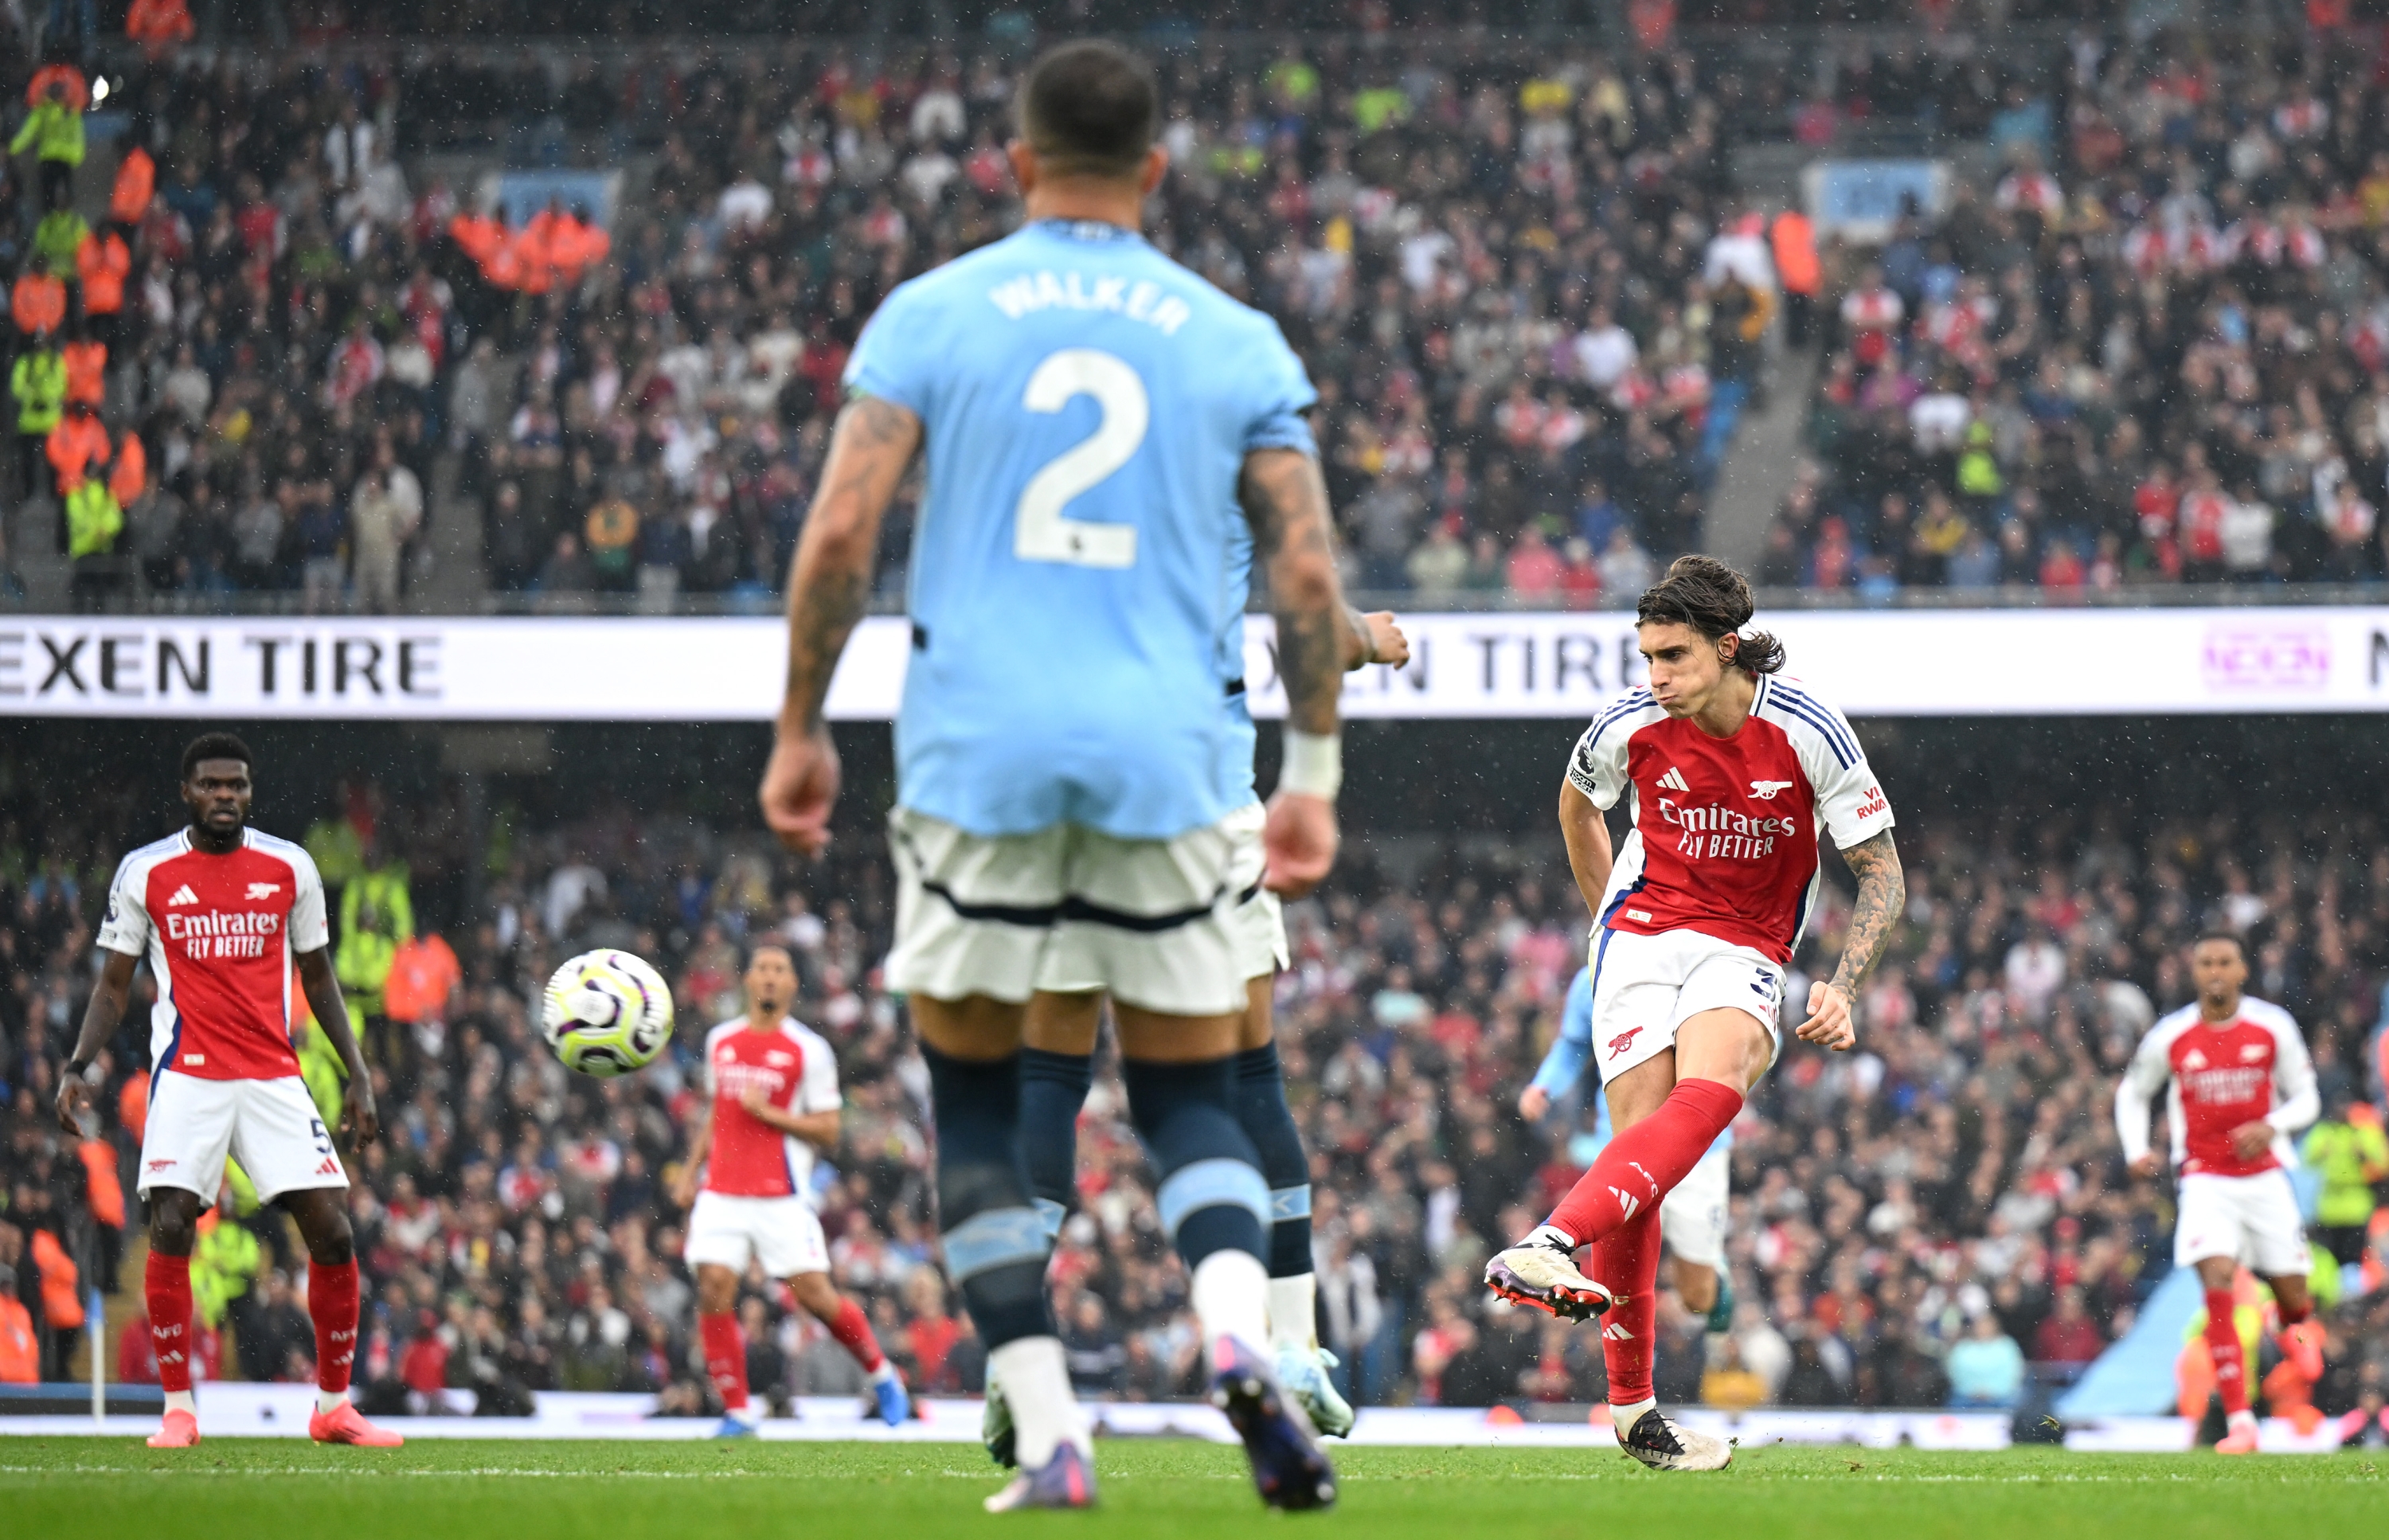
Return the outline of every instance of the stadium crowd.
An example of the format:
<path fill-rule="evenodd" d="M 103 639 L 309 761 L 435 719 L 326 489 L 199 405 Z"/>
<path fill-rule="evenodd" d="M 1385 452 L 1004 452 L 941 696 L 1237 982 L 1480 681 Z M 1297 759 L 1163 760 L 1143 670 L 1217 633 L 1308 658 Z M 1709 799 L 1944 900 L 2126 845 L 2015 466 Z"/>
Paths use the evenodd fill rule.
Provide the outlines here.
<path fill-rule="evenodd" d="M 121 78 L 109 148 L 94 141 L 83 205 L 113 173 L 115 196 L 94 240 L 125 257 L 121 307 L 109 316 L 63 233 L 45 246 L 21 182 L 0 195 L 0 249 L 15 272 L 48 263 L 67 286 L 65 312 L 19 316 L 17 356 L 42 357 L 89 330 L 108 350 L 99 414 L 109 433 L 144 443 L 154 488 L 109 535 L 70 533 L 88 603 L 110 603 L 129 580 L 160 594 L 292 593 L 309 608 L 390 609 L 427 559 L 436 469 L 454 447 L 457 495 L 479 503 L 489 583 L 541 595 L 768 592 L 782 580 L 857 330 L 893 283 L 1001 235 L 1011 218 L 1007 78 L 995 55 L 868 62 L 837 48 L 796 46 L 779 57 L 655 55 L 608 65 L 566 53 L 510 70 L 430 50 L 389 66 L 155 60 Z M 1686 54 L 1356 49 L 1335 41 L 1271 55 L 1191 47 L 1162 58 L 1172 174 L 1156 204 L 1153 238 L 1215 283 L 1277 315 L 1322 388 L 1321 436 L 1361 588 L 1572 603 L 1641 587 L 1651 551 L 1692 544 L 1713 471 L 1753 390 L 1775 299 L 1773 260 L 1733 200 L 1726 157 L 1734 135 L 1784 121 L 1780 80 L 1731 60 L 1706 70 Z M 501 261 L 446 183 L 403 170 L 411 155 L 506 114 L 624 152 L 652 146 L 653 175 L 626 193 L 603 251 L 569 263 Z M 45 442 L 49 408 L 19 390 L 19 432 Z M 24 481 L 57 484 L 41 454 L 26 450 Z M 887 535 L 891 574 L 910 522 L 898 516 Z M 553 208 L 580 235 L 598 210 Z M 45 200 L 77 183 L 42 172 Z"/>
<path fill-rule="evenodd" d="M 2125 1328 L 2169 1262 L 2171 1187 L 2124 1174 L 2109 1113 L 2114 1075 L 2154 1014 L 2188 998 L 2181 943 L 2215 923 L 2248 937 L 2255 992 L 2290 1006 L 2310 1034 L 2332 1138 L 2348 1141 L 2321 1215 L 2335 1265 L 2317 1270 L 2332 1332 L 2323 1384 L 2268 1383 L 2276 1404 L 2377 1411 L 2389 1381 L 2389 1302 L 2373 1219 L 2382 1019 L 2389 1011 L 2389 848 L 2375 808 L 2309 821 L 2188 819 L 2146 827 L 2100 806 L 2039 821 L 1912 819 L 1901 830 L 1911 898 L 1898 946 L 1860 1002 L 1861 1050 L 1841 1058 L 1792 1044 L 1739 1126 L 1729 1252 L 1739 1305 L 1732 1333 L 1712 1348 L 1693 1317 L 1662 1309 L 1661 1397 L 1722 1405 L 2007 1406 L 2080 1367 Z M 366 1028 L 386 1137 L 350 1159 L 367 1302 L 360 1375 L 368 1411 L 427 1408 L 448 1388 L 476 1391 L 484 1413 L 518 1412 L 543 1388 L 647 1391 L 691 1416 L 707 1409 L 680 1214 L 664 1195 L 699 1106 L 692 1068 L 704 1025 L 737 1012 L 742 948 L 771 938 L 791 948 L 803 982 L 798 1014 L 836 1045 L 846 1099 L 845 1141 L 816 1179 L 837 1284 L 866 1301 L 881 1341 L 921 1391 L 975 1392 L 983 1355 L 935 1265 L 924 1077 L 900 1004 L 876 986 L 891 908 L 885 862 L 859 838 L 824 867 L 799 868 L 679 807 L 635 808 L 616 799 L 546 820 L 502 801 L 479 836 L 457 788 L 400 800 L 351 784 L 306 834 L 333 893 L 336 965 Z M 1356 840 L 1324 895 L 1290 910 L 1295 959 L 1275 997 L 1292 1099 L 1312 1151 L 1322 1331 L 1361 1403 L 1598 1403 L 1603 1372 L 1594 1334 L 1488 1305 L 1475 1279 L 1490 1244 L 1527 1231 L 1579 1169 L 1575 1104 L 1529 1128 L 1514 1111 L 1581 957 L 1585 914 L 1552 843 L 1471 846 L 1427 837 Z M 93 977 L 92 930 L 115 854 L 154 834 L 126 788 L 47 806 L 21 781 L 0 796 L 0 1257 L 59 1378 L 83 1328 L 73 1270 L 97 1265 L 109 1288 L 141 1230 L 124 1195 L 145 1104 L 146 1012 L 111 1045 L 106 1124 L 78 1148 L 52 1121 L 53 1076 Z M 1157 1231 L 1148 1177 L 1106 1072 L 1082 1120 L 1080 1198 L 1051 1271 L 1074 1375 L 1088 1394 L 1166 1397 L 1193 1385 L 1194 1346 L 1181 1269 Z M 195 1265 L 209 1375 L 305 1379 L 304 1252 L 235 1186 Z M 530 1013 L 554 964 L 592 945 L 629 947 L 662 966 L 680 997 L 675 1055 L 613 1082 L 572 1077 L 543 1049 Z M 851 1360 L 760 1277 L 744 1298 L 754 1385 L 776 1394 L 859 1390 Z M 121 1378 L 151 1376 L 139 1319 L 110 1346 Z M 311 1027 L 302 1052 L 321 1103 L 337 1106 L 337 1085 Z M 1835 951 L 1839 894 L 1820 913 L 1803 959 Z"/>
<path fill-rule="evenodd" d="M 2389 98 L 2369 54 L 2351 47 L 2221 56 L 2081 44 L 2049 99 L 2010 102 L 1989 132 L 2003 163 L 1986 179 L 1953 178 L 1946 211 L 1900 219 L 1881 249 L 1854 255 L 1826 286 L 1828 337 L 1808 423 L 1810 463 L 1783 495 L 1758 577 L 1769 585 L 1880 596 L 1906 588 L 2106 591 L 2149 584 L 2379 583 L 2389 568 Z M 1881 66 L 1843 77 L 1861 99 L 1892 71 Z M 1909 59 L 1897 94 L 1912 95 L 1921 63 Z"/>

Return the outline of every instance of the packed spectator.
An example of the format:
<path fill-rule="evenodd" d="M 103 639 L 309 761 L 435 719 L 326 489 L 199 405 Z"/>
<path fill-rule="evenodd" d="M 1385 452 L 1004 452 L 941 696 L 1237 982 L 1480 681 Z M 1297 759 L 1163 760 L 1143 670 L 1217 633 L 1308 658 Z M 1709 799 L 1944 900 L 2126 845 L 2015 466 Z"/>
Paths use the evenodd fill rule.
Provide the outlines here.
<path fill-rule="evenodd" d="M 119 79 L 116 128 L 83 176 L 115 175 L 117 197 L 93 236 L 104 274 L 77 268 L 74 230 L 0 232 L 22 261 L 45 260 L 72 292 L 70 336 L 113 284 L 121 312 L 103 327 L 106 431 L 145 444 L 157 489 L 83 554 L 90 599 L 269 592 L 316 608 L 390 608 L 428 559 L 432 493 L 453 447 L 454 498 L 479 510 L 486 581 L 570 607 L 596 593 L 760 595 L 777 588 L 805 510 L 854 336 L 893 284 L 1003 234 L 1017 215 L 1006 159 L 1009 76 L 996 55 L 868 59 L 837 48 L 793 46 L 773 57 L 524 58 L 511 70 L 430 51 L 398 65 L 143 61 Z M 1360 588 L 1584 605 L 1639 573 L 1649 555 L 1696 545 L 1706 488 L 1757 381 L 1758 346 L 1778 306 L 1772 255 L 1731 195 L 1727 108 L 1748 85 L 1740 64 L 1706 73 L 1689 55 L 1498 48 L 1363 52 L 1335 39 L 1272 53 L 1192 46 L 1160 56 L 1173 172 L 1153 210 L 1152 237 L 1207 279 L 1276 315 L 1319 383 L 1321 440 Z M 510 111 L 615 154 L 648 150 L 654 171 L 612 210 L 556 206 L 511 229 L 408 159 Z M 24 123 L 47 158 L 59 105 L 42 98 Z M 909 499 L 887 532 L 890 575 L 909 533 Z M 61 198 L 76 178 L 42 170 L 43 189 Z"/>
<path fill-rule="evenodd" d="M 1879 251 L 1847 254 L 1808 427 L 1814 461 L 1785 493 L 1767 543 L 1766 583 L 1880 598 L 1905 589 L 2024 587 L 2079 594 L 2191 584 L 2378 583 L 2389 575 L 2389 100 L 2367 57 L 2321 34 L 2310 48 L 2201 56 L 2178 45 L 2135 47 L 2080 38 L 2045 98 L 2012 101 L 1989 130 L 2003 164 L 1987 179 L 1953 178 L 1948 210 L 1902 218 Z"/>
<path fill-rule="evenodd" d="M 2389 1312 L 2370 1187 L 2382 1163 L 2374 1078 L 2389 969 L 2389 852 L 2375 809 L 2326 809 L 2305 842 L 2279 820 L 2180 816 L 2147 824 L 2097 805 L 2037 820 L 1912 819 L 1902 827 L 1911 900 L 1898 946 L 1859 1002 L 1860 1050 L 1841 1058 L 1792 1044 L 1739 1126 L 1729 1253 L 1740 1311 L 1717 1348 L 1672 1303 L 1663 1310 L 1662 1397 L 1722 1405 L 1999 1406 L 2074 1372 L 2124 1329 L 2170 1261 L 2170 1187 L 2125 1175 L 2111 1127 L 2113 1077 L 2154 1014 L 2188 998 L 2181 943 L 2208 924 L 2247 935 L 2256 993 L 2290 1006 L 2307 1028 L 2330 1119 L 2311 1158 L 2336 1176 L 2325 1242 L 2351 1269 L 2317 1272 L 2334 1335 L 2317 1404 L 2336 1415 L 2381 1394 L 2389 1368 Z M 306 836 L 334 892 L 336 968 L 363 1012 L 387 1137 L 351 1158 L 369 1303 L 360 1375 L 382 1410 L 429 1409 L 452 1388 L 519 1411 L 540 1389 L 648 1390 L 667 1412 L 705 1410 L 679 1214 L 664 1196 L 696 1112 L 692 1054 L 704 1025 L 737 1011 L 742 947 L 769 936 L 791 947 L 803 982 L 800 1014 L 837 1047 L 847 1103 L 844 1142 L 817 1184 L 837 1283 L 866 1300 L 881 1341 L 926 1392 L 976 1391 L 982 1354 L 937 1268 L 923 1075 L 901 1004 L 877 987 L 892 891 L 884 861 L 858 834 L 827 866 L 802 868 L 688 807 L 613 801 L 544 818 L 501 800 L 480 832 L 460 786 L 398 799 L 360 783 L 328 804 Z M 1552 841 L 1476 844 L 1357 839 L 1324 895 L 1289 911 L 1295 962 L 1277 983 L 1277 1021 L 1294 1102 L 1313 1155 L 1322 1328 L 1360 1402 L 1597 1403 L 1602 1362 L 1594 1334 L 1488 1306 L 1475 1278 L 1489 1245 L 1524 1233 L 1576 1176 L 1582 1108 L 1570 1102 L 1530 1128 L 1513 1111 L 1581 957 L 1586 916 Z M 0 1142 L 7 1176 L 0 1254 L 35 1320 L 54 1294 L 35 1253 L 119 1279 L 140 1226 L 108 1188 L 129 1165 L 144 1101 L 146 1012 L 110 1046 L 107 1126 L 79 1151 L 50 1117 L 53 1077 L 92 979 L 91 931 L 114 855 L 157 831 L 118 787 L 47 798 L 19 782 L 0 805 Z M 1151 1181 L 1106 1073 L 1082 1123 L 1080 1199 L 1051 1272 L 1072 1366 L 1088 1394 L 1164 1397 L 1194 1384 L 1183 1275 L 1156 1227 Z M 219 1377 L 304 1379 L 303 1254 L 235 1190 L 199 1249 L 203 1362 Z M 636 949 L 674 980 L 682 1025 L 674 1054 L 634 1077 L 578 1080 L 543 1050 L 529 1013 L 554 963 L 597 944 Z M 860 1390 L 850 1361 L 759 1276 L 745 1299 L 755 1384 L 782 1393 Z M 1833 955 L 1846 908 L 1833 897 L 1803 957 Z M 45 1352 L 70 1351 L 79 1318 L 49 1321 Z M 137 1322 L 117 1362 L 144 1376 Z"/>

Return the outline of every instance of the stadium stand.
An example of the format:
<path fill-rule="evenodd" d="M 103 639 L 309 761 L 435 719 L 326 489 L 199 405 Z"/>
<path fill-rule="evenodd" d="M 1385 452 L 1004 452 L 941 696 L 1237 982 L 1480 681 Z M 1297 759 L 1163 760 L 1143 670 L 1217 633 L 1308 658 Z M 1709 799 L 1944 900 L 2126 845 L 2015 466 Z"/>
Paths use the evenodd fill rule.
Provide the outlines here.
<path fill-rule="evenodd" d="M 2174 585 L 2377 584 L 2388 574 L 2389 537 L 2379 514 L 2389 482 L 2383 220 L 2389 215 L 2389 104 L 2369 61 L 2327 50 L 2224 60 L 2082 42 L 2052 98 L 1992 133 L 2005 161 L 1993 176 L 1957 184 L 1945 216 L 1902 219 L 1881 248 L 1826 284 L 1827 351 L 1808 416 L 1813 463 L 1784 493 L 1759 572 L 1769 585 L 1883 598 L 1903 589 L 2153 592 Z M 1844 83 L 1862 99 L 1890 71 L 1878 68 Z"/>
<path fill-rule="evenodd" d="M 85 274 L 64 223 L 48 263 L 76 293 L 71 319 L 18 328 L 18 354 L 39 360 L 88 335 L 104 346 L 107 431 L 144 446 L 155 490 L 126 502 L 121 530 L 68 540 L 82 605 L 389 610 L 421 595 L 434 551 L 458 569 L 443 594 L 530 594 L 548 608 L 769 593 L 782 580 L 855 332 L 890 285 L 1000 232 L 1007 203 L 1003 55 L 955 51 L 869 62 L 842 47 L 787 44 L 773 57 L 572 51 L 139 59 L 121 71 L 108 138 L 79 182 L 42 172 L 48 195 L 79 185 L 97 265 Z M 1322 388 L 1322 435 L 1359 588 L 1448 602 L 1583 605 L 1638 588 L 1654 557 L 1700 543 L 1703 503 L 1739 420 L 1762 388 L 1782 250 L 1805 275 L 1817 253 L 1740 201 L 1730 162 L 1737 144 L 1790 137 L 1804 118 L 1768 58 L 1526 45 L 1487 35 L 1442 47 L 1184 47 L 1165 56 L 1173 176 L 1154 234 L 1219 285 L 1276 313 Z M 578 156 L 648 168 L 603 231 L 591 209 L 553 206 L 513 232 L 485 217 L 462 168 L 568 163 Z M 12 236 L 21 264 L 45 249 L 30 219 Z M 479 540 L 442 544 L 438 520 L 479 522 Z M 2019 77 L 2004 66 L 1962 72 L 1987 92 Z M 1922 107 L 1883 94 L 1878 122 Z M 890 572 L 910 522 L 888 528 Z"/>
<path fill-rule="evenodd" d="M 706 1409 L 678 1213 L 662 1197 L 692 1110 L 692 1056 L 705 1025 L 734 1011 L 742 942 L 775 935 L 793 946 L 803 982 L 799 1013 L 836 1045 L 849 1101 L 845 1144 L 819 1194 L 839 1284 L 866 1299 L 883 1342 L 929 1392 L 976 1391 L 978 1351 L 931 1262 L 921 1067 L 875 973 L 890 918 L 890 874 L 859 824 L 812 870 L 783 860 L 701 794 L 505 793 L 473 813 L 474 790 L 438 775 L 405 795 L 358 780 L 326 794 L 306 835 L 335 891 L 336 960 L 351 993 L 379 1009 L 367 1033 L 389 1136 L 354 1163 L 369 1305 L 362 1372 L 382 1411 L 430 1406 L 442 1387 L 479 1390 L 499 1409 L 542 1388 L 655 1390 L 667 1412 Z M 1962 1389 L 2007 1403 L 2064 1380 L 2126 1328 L 2170 1263 L 2170 1189 L 2123 1174 L 2108 1114 L 2114 1075 L 2153 1014 L 2187 998 L 2180 942 L 2218 923 L 2249 936 L 2256 993 L 2285 1002 L 2308 1027 L 2327 1106 L 2375 1099 L 2389 967 L 2389 843 L 2354 782 L 2300 825 L 2191 787 L 2165 799 L 2065 794 L 2020 771 L 1994 818 L 1933 811 L 1902 822 L 1912 898 L 1901 942 L 1861 1003 L 1862 1051 L 1845 1060 L 1791 1046 L 1740 1129 L 1730 1253 L 1741 1308 L 1726 1355 L 1707 1364 L 1699 1322 L 1667 1309 L 1662 1394 L 1724 1404 L 1943 1406 Z M 1296 959 L 1276 995 L 1293 1099 L 1313 1152 L 1323 1331 L 1363 1402 L 1597 1402 L 1602 1363 L 1585 1336 L 1485 1306 L 1473 1279 L 1489 1243 L 1523 1230 L 1572 1179 L 1573 1110 L 1529 1130 L 1514 1113 L 1578 961 L 1585 917 L 1551 839 L 1520 834 L 1356 837 L 1328 890 L 1291 913 Z M 37 1319 L 45 1295 L 29 1257 L 35 1231 L 104 1267 L 138 1241 L 101 1219 L 142 1110 L 144 1016 L 115 1045 L 106 1128 L 80 1155 L 48 1113 L 56 1059 L 91 979 L 91 929 L 114 853 L 152 832 L 148 797 L 106 777 L 71 798 L 17 781 L 0 799 L 0 1140 L 12 1177 L 0 1247 Z M 1080 1205 L 1053 1266 L 1072 1357 L 1090 1394 L 1169 1396 L 1193 1383 L 1182 1272 L 1156 1231 L 1150 1183 L 1108 1073 L 1082 1121 Z M 677 1057 L 612 1083 L 570 1077 L 542 1047 L 526 1013 L 554 963 L 594 945 L 625 946 L 658 961 L 680 996 Z M 238 1203 L 201 1250 L 221 1376 L 289 1379 L 306 1351 L 302 1253 Z M 823 1394 L 859 1387 L 849 1359 L 771 1290 L 748 1300 L 757 1385 Z M 2322 1408 L 2345 1412 L 2389 1374 L 2389 1305 L 2377 1245 L 2359 1271 L 2370 1292 L 2338 1311 Z M 1802 956 L 1832 955 L 1844 900 L 1835 894 Z M 144 1332 L 115 1360 L 138 1377 Z M 49 1332 L 54 1370 L 74 1337 Z"/>

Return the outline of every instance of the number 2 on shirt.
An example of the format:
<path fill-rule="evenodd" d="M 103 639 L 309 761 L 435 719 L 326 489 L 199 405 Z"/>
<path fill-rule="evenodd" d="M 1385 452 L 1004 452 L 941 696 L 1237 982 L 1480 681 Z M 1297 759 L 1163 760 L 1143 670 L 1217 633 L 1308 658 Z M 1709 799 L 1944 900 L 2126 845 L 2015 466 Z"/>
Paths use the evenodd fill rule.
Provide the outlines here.
<path fill-rule="evenodd" d="M 1150 413 L 1147 392 L 1135 370 L 1117 356 L 1093 349 L 1067 349 L 1049 355 L 1030 375 L 1022 401 L 1027 411 L 1057 414 L 1077 395 L 1092 396 L 1103 414 L 1096 431 L 1042 466 L 1028 481 L 1016 504 L 1015 553 L 1019 559 L 1105 569 L 1126 569 L 1136 563 L 1137 529 L 1131 525 L 1070 519 L 1062 513 L 1068 503 L 1114 474 L 1133 456 L 1147 431 Z"/>

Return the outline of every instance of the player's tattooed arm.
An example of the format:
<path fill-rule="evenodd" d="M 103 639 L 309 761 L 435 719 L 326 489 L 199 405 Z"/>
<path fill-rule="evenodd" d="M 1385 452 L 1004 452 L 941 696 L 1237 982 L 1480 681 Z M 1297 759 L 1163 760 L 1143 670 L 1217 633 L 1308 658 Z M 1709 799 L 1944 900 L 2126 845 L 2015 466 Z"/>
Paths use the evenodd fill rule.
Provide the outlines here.
<path fill-rule="evenodd" d="M 1859 988 L 1881 960 L 1904 912 L 1906 901 L 1904 872 L 1891 831 L 1886 830 L 1842 851 L 1845 861 L 1859 880 L 1859 889 L 1846 934 L 1843 954 L 1832 984 L 1846 1001 L 1854 999 Z"/>
<path fill-rule="evenodd" d="M 1342 599 L 1325 488 L 1316 459 L 1297 450 L 1258 450 L 1246 455 L 1239 495 L 1254 533 L 1257 557 L 1268 574 L 1277 625 L 1278 667 L 1288 694 L 1288 724 L 1298 731 L 1324 736 L 1338 732 L 1337 707 L 1348 655 L 1367 643 L 1351 638 L 1352 617 Z"/>
<path fill-rule="evenodd" d="M 788 580 L 787 672 L 774 745 L 758 795 L 764 820 L 784 846 L 802 855 L 816 855 L 824 847 L 839 780 L 838 759 L 824 717 L 824 701 L 839 656 L 867 604 L 882 517 L 922 440 L 920 419 L 898 404 L 860 395 L 850 401 L 837 419 L 817 493 L 801 533 Z"/>
<path fill-rule="evenodd" d="M 919 418 L 901 406 L 869 396 L 856 396 L 839 413 L 816 496 L 807 517 L 792 564 L 788 586 L 789 655 L 781 730 L 810 733 L 821 730 L 824 701 L 838 657 L 868 603 L 881 519 L 921 441 Z"/>

